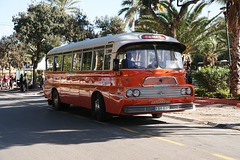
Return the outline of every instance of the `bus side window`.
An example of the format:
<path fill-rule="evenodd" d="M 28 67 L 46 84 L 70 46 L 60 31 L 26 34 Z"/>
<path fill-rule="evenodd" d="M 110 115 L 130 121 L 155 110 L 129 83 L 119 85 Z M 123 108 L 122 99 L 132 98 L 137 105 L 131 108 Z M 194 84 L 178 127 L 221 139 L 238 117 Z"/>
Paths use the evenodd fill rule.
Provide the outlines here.
<path fill-rule="evenodd" d="M 82 57 L 82 53 L 75 53 L 73 56 L 73 71 L 80 71 L 81 69 L 81 63 Z"/>
<path fill-rule="evenodd" d="M 110 70 L 110 69 L 111 55 L 112 51 L 113 50 L 110 49 L 106 50 L 106 53 L 104 59 L 104 70 Z"/>
<path fill-rule="evenodd" d="M 91 63 L 92 55 L 92 51 L 90 52 L 84 52 L 83 55 L 83 59 L 82 70 L 91 70 Z"/>
<path fill-rule="evenodd" d="M 94 50 L 93 63 L 93 70 L 102 70 L 103 68 L 103 62 L 104 50 L 96 50 L 95 52 Z"/>
<path fill-rule="evenodd" d="M 53 64 L 54 60 L 53 62 L 53 57 L 48 57 L 47 60 L 47 71 L 53 71 Z"/>
<path fill-rule="evenodd" d="M 54 62 L 53 71 L 61 71 L 62 69 L 62 56 L 60 55 L 55 57 L 54 58 Z"/>
<path fill-rule="evenodd" d="M 68 54 L 70 55 L 64 55 L 63 69 L 63 71 L 71 71 L 72 58 L 72 54 Z"/>

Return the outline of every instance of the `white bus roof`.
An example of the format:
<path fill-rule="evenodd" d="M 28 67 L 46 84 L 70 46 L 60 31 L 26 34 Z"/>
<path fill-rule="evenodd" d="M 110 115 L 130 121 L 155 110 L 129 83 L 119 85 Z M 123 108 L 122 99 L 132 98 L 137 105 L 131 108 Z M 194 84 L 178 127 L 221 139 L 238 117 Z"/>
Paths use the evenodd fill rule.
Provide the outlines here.
<path fill-rule="evenodd" d="M 91 48 L 95 47 L 102 46 L 110 44 L 114 44 L 116 46 L 113 48 L 113 52 L 115 52 L 122 46 L 129 43 L 140 42 L 152 42 L 150 41 L 159 42 L 171 42 L 178 43 L 180 42 L 171 37 L 160 34 L 148 33 L 121 33 L 123 34 L 111 35 L 107 35 L 109 36 L 93 39 L 89 39 L 82 41 L 58 47 L 55 48 L 49 51 L 48 54 L 49 55 L 74 51 Z"/>

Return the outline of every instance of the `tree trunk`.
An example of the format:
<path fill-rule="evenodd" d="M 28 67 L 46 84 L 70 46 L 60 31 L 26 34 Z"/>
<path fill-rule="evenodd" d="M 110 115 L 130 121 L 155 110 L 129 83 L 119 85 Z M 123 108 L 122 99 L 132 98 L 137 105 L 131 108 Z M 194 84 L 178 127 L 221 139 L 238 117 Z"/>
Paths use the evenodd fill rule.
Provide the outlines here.
<path fill-rule="evenodd" d="M 232 63 L 230 71 L 230 91 L 235 98 L 238 95 L 240 95 L 240 26 L 239 26 L 234 30 L 236 31 L 232 31 L 233 35 L 232 52 Z"/>
<path fill-rule="evenodd" d="M 38 62 L 36 61 L 34 61 L 33 66 L 33 85 L 32 83 L 33 86 L 31 87 L 35 88 L 33 89 L 38 88 L 37 83 L 37 68 Z"/>

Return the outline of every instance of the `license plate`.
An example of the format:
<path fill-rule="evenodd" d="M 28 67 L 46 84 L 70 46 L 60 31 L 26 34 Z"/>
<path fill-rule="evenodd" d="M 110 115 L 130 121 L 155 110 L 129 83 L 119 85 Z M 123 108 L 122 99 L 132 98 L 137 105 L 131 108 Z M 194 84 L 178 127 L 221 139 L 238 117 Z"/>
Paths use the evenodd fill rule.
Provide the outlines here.
<path fill-rule="evenodd" d="M 156 108 L 155 106 L 155 111 L 161 111 L 166 110 L 170 110 L 170 106 L 157 106 Z"/>

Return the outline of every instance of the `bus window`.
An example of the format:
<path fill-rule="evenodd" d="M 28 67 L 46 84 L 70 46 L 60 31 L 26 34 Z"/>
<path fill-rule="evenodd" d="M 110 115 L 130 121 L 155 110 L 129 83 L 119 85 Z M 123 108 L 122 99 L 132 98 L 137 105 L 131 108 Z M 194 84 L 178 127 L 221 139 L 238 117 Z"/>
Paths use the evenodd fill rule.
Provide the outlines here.
<path fill-rule="evenodd" d="M 47 60 L 47 71 L 53 71 L 53 59 L 55 58 L 51 57 L 48 57 Z"/>
<path fill-rule="evenodd" d="M 112 49 L 107 49 L 106 52 L 104 60 L 104 70 L 110 70 L 110 63 L 111 59 Z"/>
<path fill-rule="evenodd" d="M 54 64 L 53 71 L 61 71 L 62 69 L 62 55 L 60 55 L 55 57 L 54 58 Z"/>
<path fill-rule="evenodd" d="M 109 70 L 110 69 L 110 65 L 111 55 L 105 55 L 104 64 L 104 70 Z"/>
<path fill-rule="evenodd" d="M 83 55 L 83 59 L 82 70 L 91 70 L 91 66 L 92 52 L 84 52 Z"/>
<path fill-rule="evenodd" d="M 103 62 L 104 50 L 96 50 L 95 52 L 94 50 L 93 63 L 93 70 L 102 70 L 103 66 Z"/>
<path fill-rule="evenodd" d="M 81 53 L 77 53 L 73 55 L 73 71 L 80 71 L 81 69 L 81 64 L 82 54 Z"/>
<path fill-rule="evenodd" d="M 63 71 L 71 71 L 72 58 L 72 54 L 68 54 L 70 55 L 64 55 L 64 60 L 63 67 Z"/>

